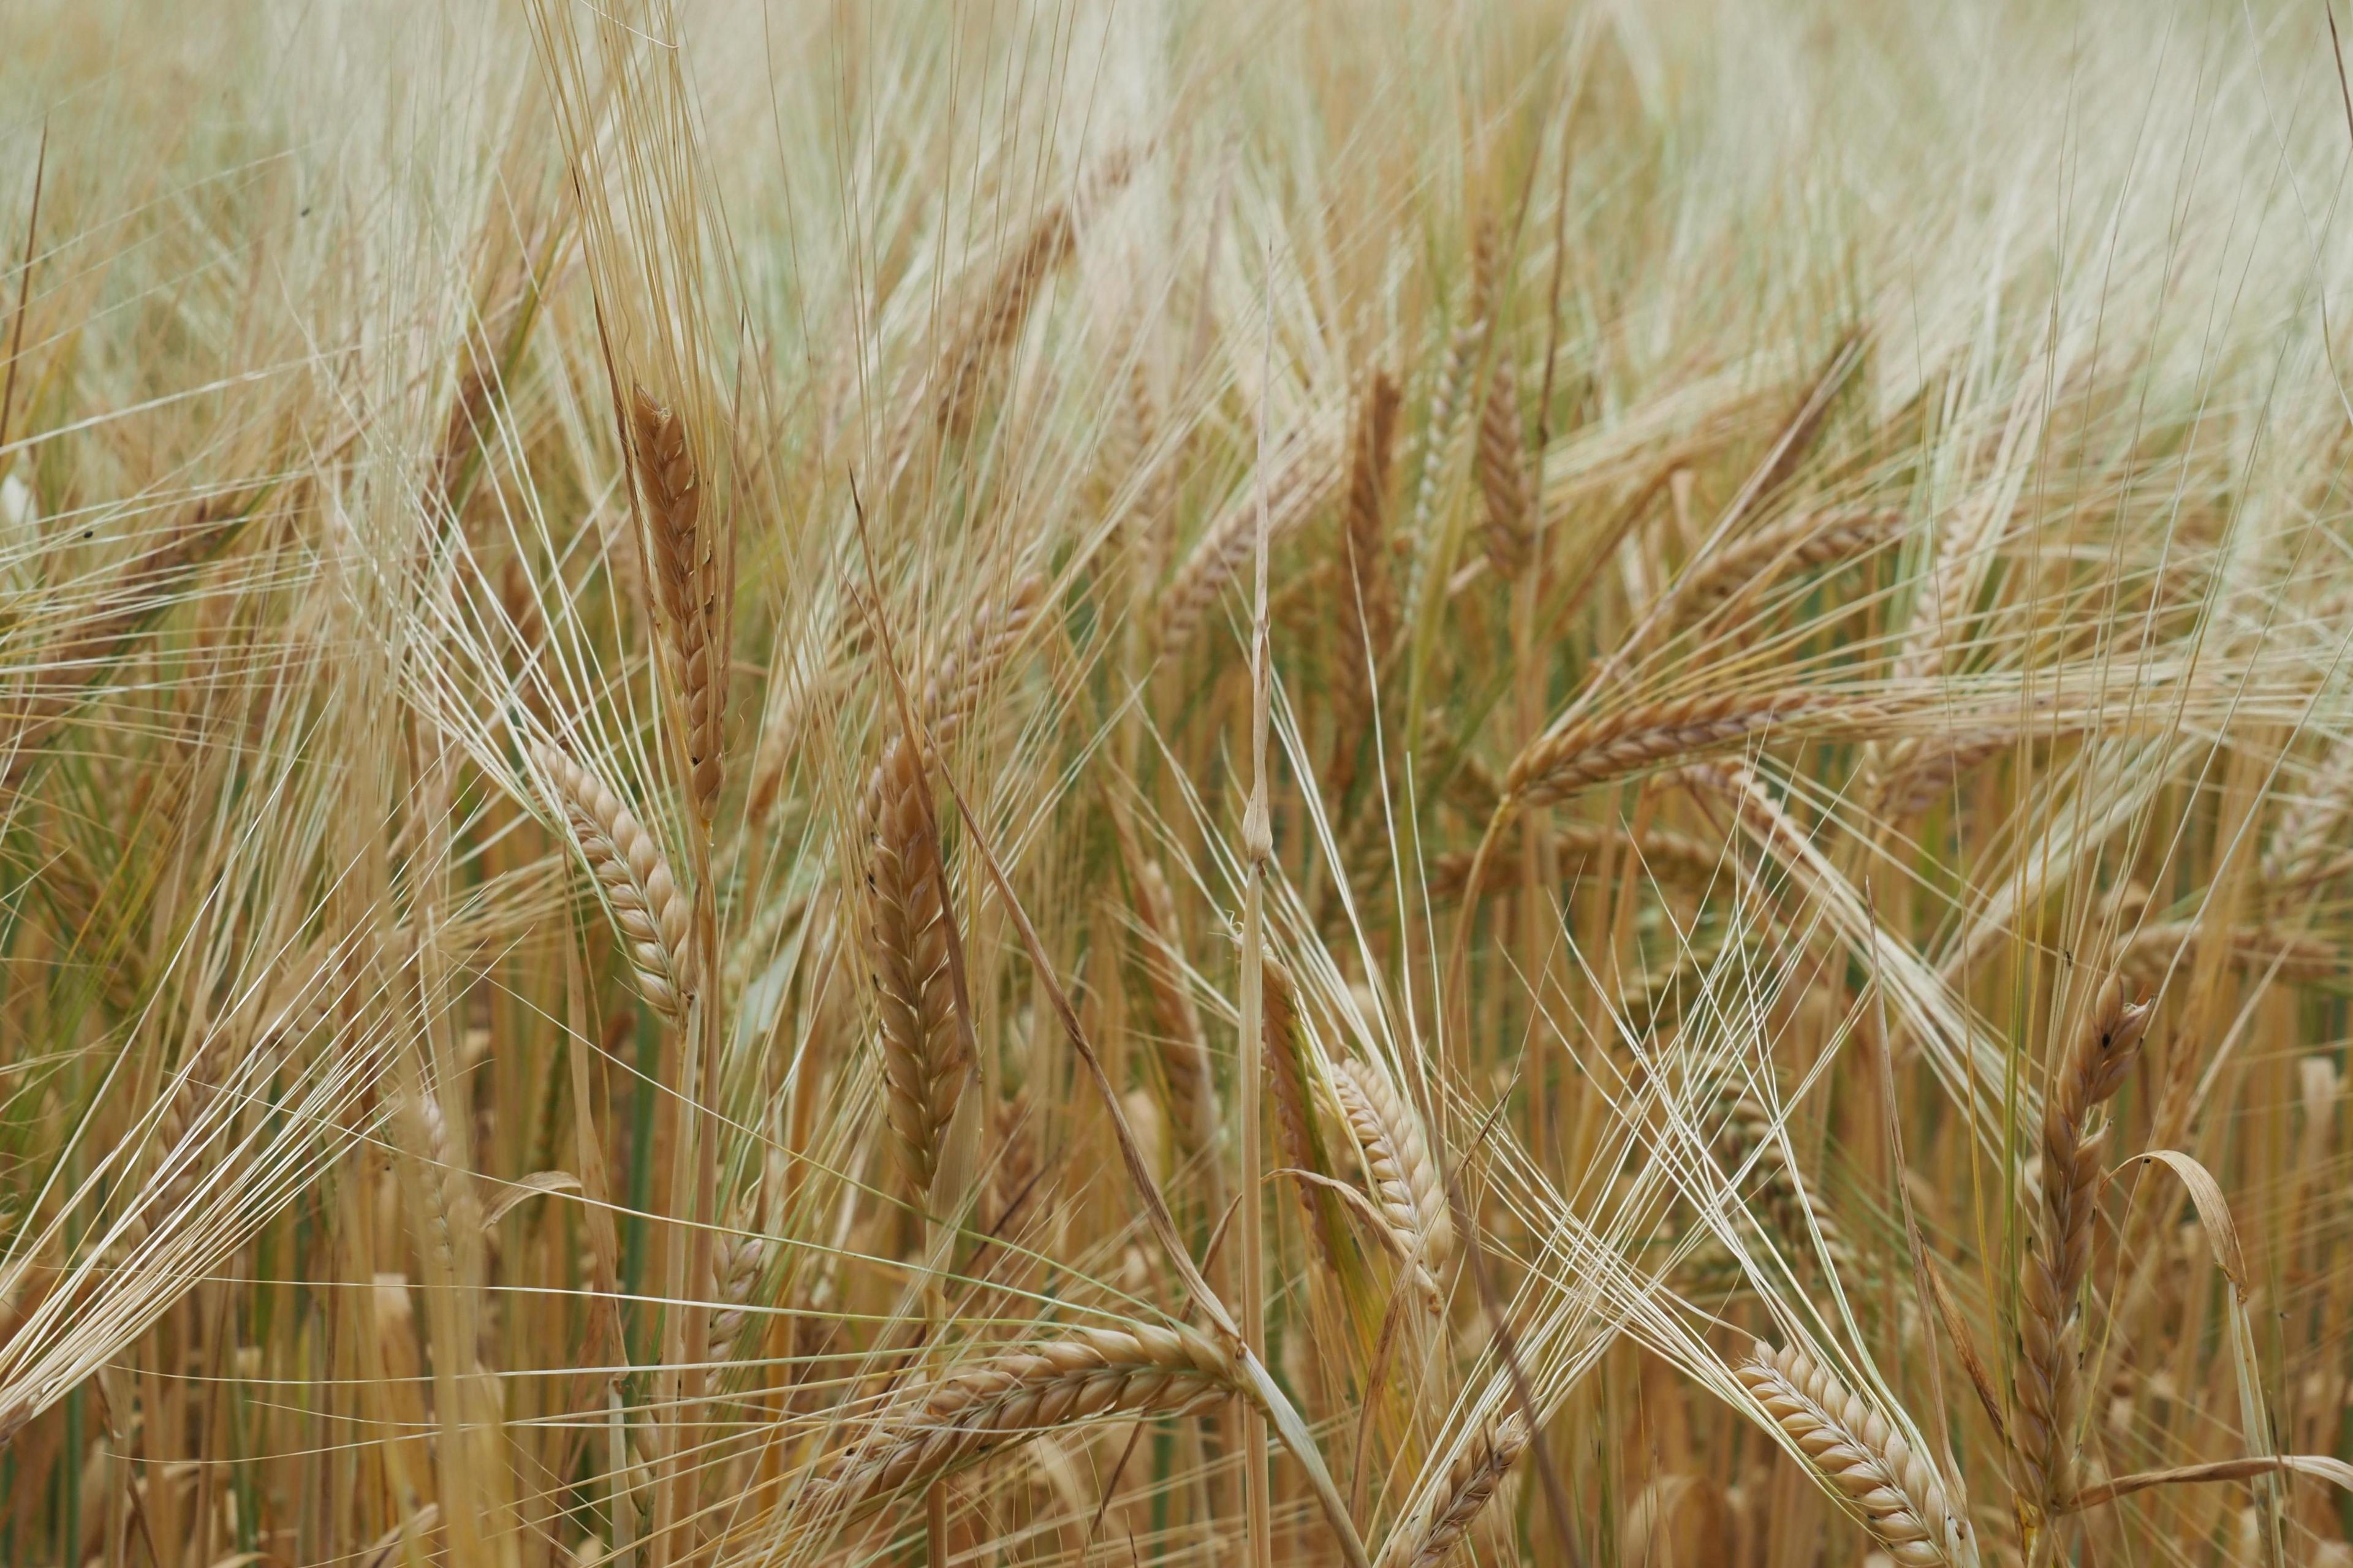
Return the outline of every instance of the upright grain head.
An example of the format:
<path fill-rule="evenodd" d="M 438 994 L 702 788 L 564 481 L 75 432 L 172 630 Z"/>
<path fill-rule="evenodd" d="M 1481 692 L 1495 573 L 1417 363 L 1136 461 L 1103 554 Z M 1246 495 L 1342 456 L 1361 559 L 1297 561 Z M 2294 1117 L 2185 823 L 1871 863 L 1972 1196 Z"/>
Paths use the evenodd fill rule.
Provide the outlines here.
<path fill-rule="evenodd" d="M 684 421 L 643 385 L 633 384 L 628 425 L 644 510 L 659 635 L 678 687 L 687 768 L 686 789 L 699 820 L 709 826 L 723 782 L 726 671 L 725 617 L 721 601 L 723 567 L 715 549 L 716 529 L 704 519 L 704 489 Z"/>

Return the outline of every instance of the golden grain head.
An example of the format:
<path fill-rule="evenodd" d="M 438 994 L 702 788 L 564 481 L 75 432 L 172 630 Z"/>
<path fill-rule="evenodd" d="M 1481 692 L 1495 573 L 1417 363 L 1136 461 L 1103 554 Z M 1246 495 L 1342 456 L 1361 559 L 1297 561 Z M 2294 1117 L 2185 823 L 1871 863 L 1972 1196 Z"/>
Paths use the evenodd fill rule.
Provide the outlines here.
<path fill-rule="evenodd" d="M 2343 992 L 2353 967 L 2353 518 L 2328 205 L 2352 133 L 2317 8 L 2084 0 L 2065 7 L 1798 4 L 1137 6 L 752 9 L 639 0 L 436 7 L 346 0 L 303 26 L 259 0 L 160 27 L 153 0 L 20 0 L 0 57 L 0 1563 L 212 1563 L 1240 1565 L 2344 1563 L 2352 1267 Z"/>

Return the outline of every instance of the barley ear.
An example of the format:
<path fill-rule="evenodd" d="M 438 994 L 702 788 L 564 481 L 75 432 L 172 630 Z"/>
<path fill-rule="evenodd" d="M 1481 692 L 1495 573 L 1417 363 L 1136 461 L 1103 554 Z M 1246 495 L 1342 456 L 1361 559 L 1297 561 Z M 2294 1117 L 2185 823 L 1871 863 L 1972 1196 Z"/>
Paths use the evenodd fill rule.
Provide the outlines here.
<path fill-rule="evenodd" d="M 1489 568 L 1500 578 L 1509 581 L 1526 569 L 1534 552 L 1535 507 L 1532 498 L 1515 374 L 1511 360 L 1500 345 L 1478 431 L 1477 473 L 1487 518 L 1483 537 Z"/>
<path fill-rule="evenodd" d="M 942 432 L 959 438 L 970 432 L 993 373 L 1031 314 L 1037 300 L 1075 247 L 1078 231 L 1072 202 L 1056 202 L 1034 222 L 1019 247 L 1004 259 L 974 308 L 947 356 L 935 410 L 936 422 Z M 1124 185 L 1134 167 L 1134 157 L 1124 150 L 1112 154 L 1083 181 L 1087 199 L 1101 199 Z"/>
<path fill-rule="evenodd" d="M 1457 1452 L 1444 1482 L 1426 1505 L 1400 1523 L 1382 1550 L 1376 1568 L 1433 1568 L 1444 1562 L 1483 1512 L 1528 1443 L 1528 1427 L 1515 1413 L 1483 1425 Z"/>
<path fill-rule="evenodd" d="M 1711 693 L 1636 704 L 1624 710 L 1586 717 L 1536 739 L 1514 761 L 1504 782 L 1507 799 L 1525 806 L 1555 803 L 1583 789 L 1646 769 L 1745 743 L 1783 723 L 1803 721 L 1810 731 L 1828 731 L 1866 738 L 1889 729 L 1902 714 L 1904 706 L 1896 701 L 1863 700 L 1801 687 L 1771 691 Z"/>
<path fill-rule="evenodd" d="M 1385 1071 L 1368 1062 L 1352 1058 L 1339 1064 L 1333 1084 L 1342 1111 L 1361 1150 L 1375 1201 L 1409 1269 L 1408 1277 L 1432 1314 L 1442 1310 L 1443 1299 L 1437 1275 L 1453 1257 L 1454 1235 L 1446 1198 L 1419 1127 Z"/>
<path fill-rule="evenodd" d="M 1805 1458 L 1821 1483 L 1845 1500 L 1901 1568 L 1971 1568 L 1973 1556 L 1954 1554 L 1953 1542 L 1967 1540 L 1967 1525 L 1949 1509 L 1944 1484 L 1926 1458 L 1915 1452 L 1903 1434 L 1868 1402 L 1850 1393 L 1824 1368 L 1798 1348 L 1769 1349 L 1760 1344 L 1736 1376 Z"/>
<path fill-rule="evenodd" d="M 2274 894 L 2307 887 L 2343 866 L 2342 858 L 2330 852 L 2341 840 L 2338 830 L 2353 803 L 2353 743 L 2334 746 L 2305 791 L 2287 804 L 2261 859 L 2262 879 Z"/>
<path fill-rule="evenodd" d="M 1905 514 L 1889 508 L 1843 513 L 1804 510 L 1691 563 L 1676 605 L 1681 620 L 1693 620 L 1728 597 L 1755 594 L 1783 574 L 1814 567 L 1853 564 L 1901 535 Z"/>
<path fill-rule="evenodd" d="M 773 1249 L 765 1237 L 755 1233 L 755 1205 L 748 1196 L 733 1205 L 726 1223 L 726 1234 L 720 1237 L 714 1248 L 713 1265 L 719 1308 L 711 1320 L 709 1354 L 714 1363 L 725 1363 L 744 1350 L 752 1300 Z"/>
<path fill-rule="evenodd" d="M 2089 1269 L 2106 1129 L 2089 1125 L 2094 1109 L 2114 1097 L 2137 1058 L 2150 1018 L 2149 1004 L 2130 1002 L 2121 977 L 2105 981 L 2046 1093 L 2041 1139 L 2042 1199 L 2032 1246 L 2021 1269 L 2014 1429 L 2030 1500 L 2046 1516 L 2059 1510 L 2074 1493 L 2083 1409 L 2080 1294 Z"/>
<path fill-rule="evenodd" d="M 1387 654 L 1398 632 L 1398 596 L 1389 568 L 1387 516 L 1388 479 L 1399 401 L 1396 382 L 1384 372 L 1374 374 L 1360 402 L 1341 542 L 1342 583 L 1338 597 L 1340 632 L 1334 671 L 1335 748 L 1327 786 L 1334 799 L 1345 796 L 1354 782 L 1360 743 L 1373 712 L 1375 690 L 1373 668 Z"/>
<path fill-rule="evenodd" d="M 1158 1418 L 1187 1415 L 1229 1397 L 1241 1386 L 1241 1374 L 1226 1351 L 1188 1329 L 1138 1326 L 1125 1329 L 1081 1329 L 1069 1338 L 1005 1352 L 986 1363 L 955 1371 L 887 1411 L 827 1472 L 827 1481 L 844 1506 L 853 1510 L 897 1493 L 916 1491 L 939 1478 L 1050 1428 L 1126 1418 Z"/>
<path fill-rule="evenodd" d="M 961 642 L 940 657 L 924 682 L 922 709 L 928 731 L 927 744 L 935 749 L 946 747 L 977 711 L 980 700 L 1015 652 L 1043 606 L 1047 585 L 1043 576 L 1031 572 L 1016 581 L 1003 599 L 977 612 Z"/>
<path fill-rule="evenodd" d="M 1278 1149 L 1285 1163 L 1293 1169 L 1330 1175 L 1314 1116 L 1314 1103 L 1304 1068 L 1308 1042 L 1299 1024 L 1297 983 L 1288 966 L 1270 952 L 1264 960 L 1263 1009 L 1265 1020 L 1263 1050 Z M 1339 1218 L 1331 1194 L 1303 1184 L 1300 1189 L 1307 1231 L 1321 1260 L 1328 1269 L 1337 1272 Z"/>
<path fill-rule="evenodd" d="M 1810 1185 L 1802 1184 L 1788 1161 L 1783 1144 L 1775 1135 L 1772 1116 L 1762 1104 L 1747 1095 L 1727 1094 L 1718 1104 L 1723 1119 L 1715 1141 L 1716 1153 L 1728 1176 L 1747 1165 L 1750 1184 L 1762 1201 L 1763 1211 L 1786 1245 L 1810 1249 L 1812 1237 L 1819 1236 L 1824 1258 L 1841 1277 L 1851 1275 L 1859 1261 L 1853 1247 L 1835 1217 L 1820 1203 Z"/>
<path fill-rule="evenodd" d="M 589 868 L 597 880 L 647 1005 L 673 1023 L 682 1017 L 695 988 L 690 905 L 677 885 L 660 846 L 618 795 L 598 776 L 552 745 L 541 745 L 536 753 Z"/>
<path fill-rule="evenodd" d="M 715 531 L 704 514 L 704 490 L 682 419 L 641 385 L 634 385 L 629 428 L 651 546 L 652 579 L 666 652 L 674 670 L 681 703 L 691 795 L 699 822 L 710 824 L 723 779 L 724 681 L 720 565 L 714 549 Z"/>
<path fill-rule="evenodd" d="M 928 1195 L 945 1132 L 964 1088 L 968 1062 L 956 1020 L 947 941 L 944 872 L 927 796 L 928 778 L 920 758 L 902 734 L 888 742 L 870 779 L 864 805 L 868 836 L 868 955 L 880 1016 L 880 1046 L 890 1121 L 902 1160 L 919 1195 Z"/>

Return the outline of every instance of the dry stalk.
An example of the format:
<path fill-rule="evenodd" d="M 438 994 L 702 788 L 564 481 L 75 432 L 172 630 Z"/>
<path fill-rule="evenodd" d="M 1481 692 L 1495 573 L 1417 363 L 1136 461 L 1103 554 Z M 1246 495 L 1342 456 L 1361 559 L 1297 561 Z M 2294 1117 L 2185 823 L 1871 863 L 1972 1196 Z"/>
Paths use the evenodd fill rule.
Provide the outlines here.
<path fill-rule="evenodd" d="M 657 1013 L 674 1022 L 683 1017 L 697 981 L 690 942 L 691 906 L 677 886 L 662 847 L 618 795 L 596 775 L 552 745 L 541 745 L 536 752 L 591 872 L 598 881 L 645 1000 Z"/>
<path fill-rule="evenodd" d="M 1752 1360 L 1736 1371 L 1741 1382 L 1810 1461 L 1820 1479 L 1855 1507 L 1866 1527 L 1903 1568 L 1963 1568 L 1955 1548 L 1968 1526 L 1948 1506 L 1945 1486 L 1930 1463 L 1869 1403 L 1847 1391 L 1830 1373 L 1798 1348 L 1768 1349 L 1759 1344 Z"/>
<path fill-rule="evenodd" d="M 1444 1562 L 1483 1512 L 1527 1445 L 1528 1428 L 1519 1415 L 1512 1414 L 1484 1424 L 1456 1453 L 1443 1485 L 1428 1502 L 1393 1532 L 1377 1561 L 1377 1568 L 1433 1568 Z"/>
<path fill-rule="evenodd" d="M 2088 1276 L 2106 1128 L 2090 1125 L 2094 1111 L 2116 1093 L 2137 1056 L 2151 1016 L 2148 1004 L 2129 1002 L 2124 980 L 2116 977 L 2100 985 L 2086 1019 L 2047 1089 L 2041 1137 L 2042 1201 L 2033 1246 L 2021 1268 L 2013 1429 L 2025 1479 L 2025 1499 L 2046 1517 L 2058 1512 L 2074 1491 L 2083 1414 L 2080 1292 Z"/>

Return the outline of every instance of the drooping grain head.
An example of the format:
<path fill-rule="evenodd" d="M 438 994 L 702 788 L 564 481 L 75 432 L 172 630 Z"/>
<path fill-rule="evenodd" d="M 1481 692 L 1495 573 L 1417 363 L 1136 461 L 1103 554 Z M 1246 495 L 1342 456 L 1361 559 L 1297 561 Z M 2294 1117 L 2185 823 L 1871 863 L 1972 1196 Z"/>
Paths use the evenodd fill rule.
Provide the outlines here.
<path fill-rule="evenodd" d="M 694 957 L 689 938 L 691 912 L 658 841 L 614 790 L 592 772 L 554 746 L 542 745 L 537 758 L 590 870 L 597 881 L 648 1005 L 672 1022 L 682 1018 L 697 984 Z"/>
<path fill-rule="evenodd" d="M 826 1478 L 834 1496 L 853 1509 L 898 1492 L 908 1492 L 1039 1433 L 1076 1423 L 1182 1415 L 1231 1397 L 1242 1383 L 1232 1358 L 1190 1329 L 1138 1326 L 1127 1330 L 1086 1329 L 1069 1338 L 1009 1352 L 981 1364 L 957 1371 L 890 1406 L 834 1460 Z"/>
<path fill-rule="evenodd" d="M 1795 1346 L 1773 1350 L 1761 1345 L 1736 1373 L 1767 1417 L 1776 1423 L 1802 1453 L 1820 1482 L 1844 1499 L 1902 1568 L 1975 1568 L 1977 1554 L 1968 1523 L 1950 1510 L 1945 1487 L 1935 1468 L 1873 1405 L 1851 1393 L 1825 1368 Z"/>
<path fill-rule="evenodd" d="M 1424 1507 L 1401 1523 L 1382 1550 L 1376 1568 L 1436 1568 L 1446 1561 L 1483 1513 L 1528 1444 L 1529 1429 L 1522 1417 L 1514 1413 L 1485 1423 L 1457 1450 L 1444 1480 Z"/>

